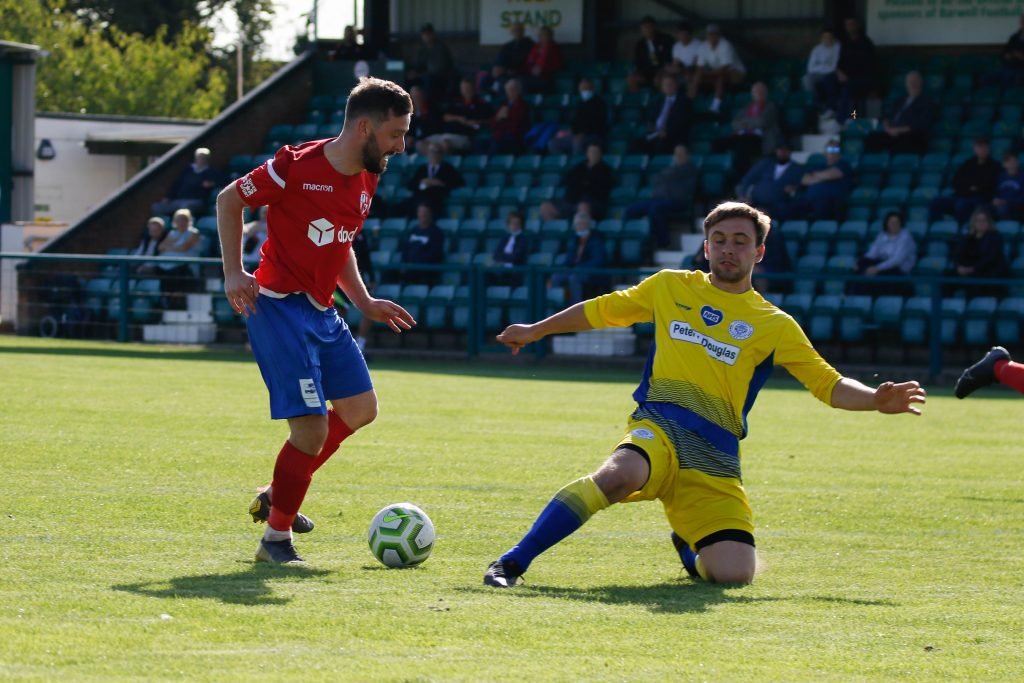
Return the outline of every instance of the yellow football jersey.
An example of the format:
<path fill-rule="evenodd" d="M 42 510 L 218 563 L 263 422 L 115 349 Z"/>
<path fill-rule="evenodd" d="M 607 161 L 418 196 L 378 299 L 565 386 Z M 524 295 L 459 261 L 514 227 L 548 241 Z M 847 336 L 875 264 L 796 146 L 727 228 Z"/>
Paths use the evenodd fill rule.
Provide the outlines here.
<path fill-rule="evenodd" d="M 675 443 L 681 466 L 697 468 L 714 476 L 739 476 L 739 440 L 746 436 L 746 416 L 775 365 L 783 366 L 820 400 L 829 404 L 833 388 L 842 376 L 817 353 L 796 321 L 752 289 L 742 294 L 728 293 L 712 285 L 704 272 L 662 270 L 629 289 L 614 292 L 586 301 L 585 314 L 594 328 L 624 326 L 642 322 L 654 322 L 655 337 L 640 385 L 633 395 L 638 404 L 637 418 L 655 419 Z"/>

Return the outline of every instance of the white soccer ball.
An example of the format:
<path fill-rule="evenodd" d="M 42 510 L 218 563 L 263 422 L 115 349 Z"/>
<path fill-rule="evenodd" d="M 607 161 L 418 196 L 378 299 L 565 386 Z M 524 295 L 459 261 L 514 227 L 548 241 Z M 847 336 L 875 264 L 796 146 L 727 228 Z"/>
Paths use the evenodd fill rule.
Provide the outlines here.
<path fill-rule="evenodd" d="M 375 557 L 386 566 L 394 568 L 410 567 L 420 564 L 430 556 L 435 538 L 435 531 L 433 523 L 424 511 L 415 505 L 406 502 L 386 506 L 375 515 L 369 526 L 368 535 L 369 548 Z"/>

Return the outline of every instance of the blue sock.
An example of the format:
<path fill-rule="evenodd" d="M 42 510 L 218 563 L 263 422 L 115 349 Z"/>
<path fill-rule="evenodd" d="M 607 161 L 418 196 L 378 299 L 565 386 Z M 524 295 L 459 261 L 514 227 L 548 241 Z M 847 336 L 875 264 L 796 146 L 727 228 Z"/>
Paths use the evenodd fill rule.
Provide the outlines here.
<path fill-rule="evenodd" d="M 580 528 L 593 514 L 609 505 L 607 499 L 591 477 L 585 477 L 566 486 L 557 493 L 542 511 L 527 534 L 522 538 L 520 542 L 501 557 L 501 561 L 512 560 L 517 564 L 521 572 L 525 572 L 535 558 Z"/>

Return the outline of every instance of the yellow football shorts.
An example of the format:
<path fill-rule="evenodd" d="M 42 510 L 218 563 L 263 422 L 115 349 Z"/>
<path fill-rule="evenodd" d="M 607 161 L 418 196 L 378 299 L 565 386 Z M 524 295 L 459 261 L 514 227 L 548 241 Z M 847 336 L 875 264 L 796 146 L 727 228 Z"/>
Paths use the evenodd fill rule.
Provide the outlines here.
<path fill-rule="evenodd" d="M 648 482 L 621 502 L 660 500 L 672 529 L 693 547 L 702 539 L 716 532 L 735 529 L 745 531 L 753 535 L 752 513 L 744 487 L 739 479 L 731 477 L 714 477 L 694 469 L 681 469 L 673 445 L 660 428 L 649 420 L 630 420 L 625 435 L 618 445 L 630 444 L 643 450 L 648 455 L 651 471 Z"/>

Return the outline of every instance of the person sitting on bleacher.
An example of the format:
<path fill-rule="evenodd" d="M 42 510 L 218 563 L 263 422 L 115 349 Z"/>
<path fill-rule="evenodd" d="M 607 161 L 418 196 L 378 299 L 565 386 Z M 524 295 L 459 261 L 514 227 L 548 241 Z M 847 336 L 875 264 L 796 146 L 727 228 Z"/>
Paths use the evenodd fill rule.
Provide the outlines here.
<path fill-rule="evenodd" d="M 702 45 L 698 60 L 698 67 L 688 82 L 688 94 L 691 99 L 695 98 L 702 86 L 711 86 L 713 93 L 713 99 L 710 106 L 711 111 L 719 112 L 723 98 L 730 87 L 737 85 L 745 78 L 746 70 L 731 43 L 723 37 L 717 24 L 709 24 L 706 28 L 706 40 Z"/>
<path fill-rule="evenodd" d="M 523 138 L 528 128 L 530 120 L 530 114 L 528 106 L 522 96 L 522 85 L 518 79 L 511 79 L 505 84 L 506 102 L 500 106 L 490 121 L 492 136 L 490 143 L 480 151 L 487 153 L 522 153 L 524 145 Z"/>
<path fill-rule="evenodd" d="M 402 253 L 402 264 L 439 264 L 443 262 L 445 250 L 445 236 L 435 222 L 433 212 L 428 204 L 420 204 L 417 209 L 417 223 L 414 229 L 408 234 Z M 432 285 L 437 283 L 439 273 L 435 271 L 417 270 L 406 270 L 402 269 L 402 284 L 421 284 Z"/>
<path fill-rule="evenodd" d="M 169 215 L 180 209 L 188 209 L 191 215 L 203 215 L 206 210 L 212 189 L 222 187 L 223 181 L 221 172 L 210 165 L 211 152 L 208 148 L 200 147 L 195 150 L 193 163 L 184 169 L 176 180 L 168 196 L 153 204 L 151 208 L 154 215 Z"/>
<path fill-rule="evenodd" d="M 490 72 L 481 78 L 481 88 L 496 94 L 501 94 L 505 83 L 509 78 L 525 76 L 527 70 L 526 61 L 535 43 L 533 39 L 525 35 L 525 29 L 523 23 L 515 22 L 509 28 L 512 39 L 501 46 Z"/>
<path fill-rule="evenodd" d="M 603 237 L 594 227 L 593 217 L 579 212 L 573 219 L 571 228 L 573 232 L 572 236 L 565 240 L 557 264 L 570 269 L 601 268 L 607 266 L 607 255 Z M 557 272 L 552 276 L 551 288 L 560 287 L 568 289 L 566 303 L 573 304 L 582 301 L 588 287 L 597 285 L 607 280 L 604 276 L 592 273 L 570 272 Z"/>
<path fill-rule="evenodd" d="M 444 160 L 443 148 L 440 143 L 434 142 L 429 144 L 427 154 L 427 161 L 417 168 L 415 172 L 408 182 L 408 187 L 413 193 L 411 206 L 418 206 L 422 204 L 428 205 L 435 216 L 442 214 L 451 191 L 466 184 L 460 172 L 450 163 Z"/>
<path fill-rule="evenodd" d="M 190 264 L 171 261 L 165 259 L 184 257 L 197 257 L 201 255 L 202 243 L 199 231 L 192 225 L 192 213 L 185 208 L 175 211 L 172 220 L 172 228 L 160 243 L 157 250 L 162 259 L 157 264 L 161 280 L 162 306 L 167 309 L 184 309 L 185 294 L 194 291 L 198 276 Z"/>
<path fill-rule="evenodd" d="M 166 223 L 162 217 L 155 216 L 148 219 L 145 233 L 136 248 L 129 253 L 133 256 L 157 256 L 160 243 L 167 237 Z M 146 262 L 135 266 L 135 272 L 139 275 L 151 275 L 157 272 L 157 262 Z"/>
<path fill-rule="evenodd" d="M 782 135 L 778 107 L 768 99 L 768 88 L 764 82 L 758 81 L 751 86 L 751 101 L 732 118 L 731 126 L 734 134 L 716 139 L 713 143 L 713 151 L 720 152 L 733 151 L 736 159 L 735 165 L 742 173 L 749 169 L 752 158 L 771 154 Z"/>
<path fill-rule="evenodd" d="M 657 248 L 666 248 L 670 246 L 670 222 L 673 217 L 690 219 L 692 215 L 697 183 L 697 168 L 690 160 L 688 149 L 685 145 L 677 145 L 673 154 L 673 163 L 659 172 L 652 181 L 652 193 L 650 199 L 636 202 L 628 206 L 625 214 L 626 218 L 638 218 L 646 216 L 650 219 L 651 234 Z"/>
<path fill-rule="evenodd" d="M 819 109 L 824 109 L 825 105 L 822 85 L 827 78 L 833 77 L 838 64 L 841 47 L 831 29 L 826 28 L 822 31 L 820 41 L 811 51 L 808 60 L 806 71 L 802 78 L 802 83 L 804 90 L 812 94 Z"/>
<path fill-rule="evenodd" d="M 1009 274 L 1009 267 L 1006 259 L 1003 236 L 995 225 L 991 210 L 986 206 L 980 205 L 972 213 L 968 232 L 962 236 L 955 246 L 949 275 L 958 276 L 965 279 L 990 278 L 1007 278 Z M 965 289 L 969 298 L 984 296 L 1002 297 L 1007 293 L 1004 285 L 964 284 L 947 285 L 945 293 L 948 297 L 960 288 Z"/>
<path fill-rule="evenodd" d="M 497 245 L 492 254 L 494 264 L 509 268 L 525 265 L 529 251 L 529 239 L 523 231 L 523 215 L 517 211 L 510 211 L 506 217 L 506 228 L 508 233 Z M 518 274 L 502 273 L 492 279 L 490 284 L 516 286 L 523 284 L 523 276 Z"/>
<path fill-rule="evenodd" d="M 603 218 L 608 205 L 608 199 L 615 184 L 613 169 L 603 159 L 603 154 L 600 146 L 593 144 L 586 149 L 586 158 L 568 170 L 564 177 L 565 194 L 564 200 L 544 201 L 540 208 L 540 217 L 545 220 L 556 219 L 571 213 L 580 202 L 586 202 L 590 205 L 593 217 L 599 220 Z"/>
<path fill-rule="evenodd" d="M 648 83 L 652 82 L 654 76 L 669 66 L 672 61 L 672 52 L 673 42 L 670 36 L 657 30 L 657 25 L 654 18 L 646 15 L 641 21 L 640 25 L 641 35 L 634 47 L 634 62 L 635 70 L 644 81 Z"/>
<path fill-rule="evenodd" d="M 1001 66 L 994 74 L 983 76 L 983 82 L 994 83 L 1007 87 L 1024 84 L 1024 15 L 1020 15 L 1019 20 L 1019 28 L 1009 38 L 1003 49 Z"/>
<path fill-rule="evenodd" d="M 871 90 L 875 77 L 875 47 L 873 41 L 865 35 L 858 19 L 849 17 L 844 20 L 845 37 L 841 41 L 839 61 L 833 74 L 822 81 L 823 92 L 827 105 L 826 114 L 840 122 L 845 121 L 854 115 L 856 103 Z"/>
<path fill-rule="evenodd" d="M 882 122 L 882 129 L 871 132 L 865 140 L 865 150 L 869 152 L 888 151 L 894 153 L 903 153 L 924 154 L 928 151 L 929 130 L 933 122 L 936 105 L 923 91 L 923 80 L 920 72 L 912 71 L 905 76 L 906 95 L 893 103 Z"/>
<path fill-rule="evenodd" d="M 653 154 L 669 154 L 679 144 L 684 144 L 688 142 L 692 117 L 692 111 L 689 100 L 685 94 L 679 92 L 679 85 L 673 76 L 663 76 L 660 82 L 661 97 L 652 99 L 647 109 L 647 133 L 644 138 L 634 141 L 634 152 Z"/>
<path fill-rule="evenodd" d="M 1024 212 L 1024 175 L 1021 171 L 1017 153 L 1013 151 L 1006 151 L 1003 156 L 1003 169 L 1000 173 L 995 196 L 992 203 L 998 219 L 1005 219 L 1020 220 Z"/>
<path fill-rule="evenodd" d="M 758 208 L 772 216 L 787 216 L 790 199 L 801 185 L 804 168 L 792 160 L 790 144 L 785 139 L 781 139 L 776 146 L 774 156 L 762 159 L 752 166 L 740 181 L 735 190 L 738 199 Z"/>
<path fill-rule="evenodd" d="M 448 106 L 443 115 L 442 132 L 430 136 L 421 142 L 417 150 L 421 154 L 427 151 L 426 146 L 436 142 L 441 145 L 444 153 L 456 152 L 465 153 L 472 151 L 476 135 L 482 125 L 486 124 L 493 114 L 493 108 L 476 91 L 475 84 L 471 78 L 465 77 L 460 80 L 460 96 Z"/>
<path fill-rule="evenodd" d="M 451 50 L 445 42 L 437 37 L 432 23 L 425 23 L 420 30 L 421 42 L 417 49 L 407 76 L 409 85 L 421 85 L 431 99 L 436 101 L 444 97 L 453 86 L 457 72 Z"/>
<path fill-rule="evenodd" d="M 443 123 L 440 108 L 429 99 L 426 91 L 419 85 L 410 87 L 409 94 L 413 102 L 414 108 L 410 121 L 410 127 L 406 137 L 406 147 L 410 149 L 418 149 L 426 140 L 435 135 L 443 132 Z"/>
<path fill-rule="evenodd" d="M 538 32 L 538 39 L 529 52 L 526 63 L 527 72 L 524 77 L 524 85 L 529 92 L 549 92 L 552 88 L 555 77 L 562 70 L 564 63 L 560 46 L 554 40 L 553 30 L 548 26 L 542 26 Z"/>
<path fill-rule="evenodd" d="M 913 237 L 905 227 L 902 213 L 890 210 L 884 218 L 881 230 L 865 253 L 858 258 L 854 272 L 868 277 L 881 276 L 901 276 L 910 274 L 917 260 L 917 246 Z M 847 290 L 852 294 L 877 296 L 884 294 L 907 294 L 906 288 L 901 288 L 890 283 L 878 283 L 850 282 Z"/>
<path fill-rule="evenodd" d="M 966 160 L 955 172 L 952 179 L 953 195 L 939 196 L 932 200 L 929 210 L 929 221 L 935 221 L 947 214 L 953 214 L 959 224 L 964 224 L 979 205 L 991 203 L 996 191 L 1001 168 L 991 157 L 990 143 L 987 137 L 977 137 L 973 145 L 974 156 Z"/>
<path fill-rule="evenodd" d="M 703 43 L 693 35 L 692 27 L 687 21 L 679 24 L 676 33 L 677 40 L 672 47 L 672 61 L 665 71 L 676 78 L 688 80 L 695 74 L 698 66 L 699 56 Z"/>
<path fill-rule="evenodd" d="M 584 77 L 579 81 L 578 90 L 580 100 L 573 114 L 570 128 L 557 134 L 548 144 L 549 151 L 554 154 L 583 154 L 588 146 L 593 144 L 604 146 L 608 131 L 608 112 L 605 100 L 595 92 L 591 78 Z"/>
<path fill-rule="evenodd" d="M 841 210 L 845 204 L 852 186 L 853 174 L 852 168 L 846 160 L 842 158 L 838 140 L 830 140 L 825 148 L 826 168 L 809 171 L 803 174 L 801 184 L 805 189 L 803 193 L 793 198 L 788 214 L 790 218 L 811 221 L 821 219 L 838 219 Z"/>

